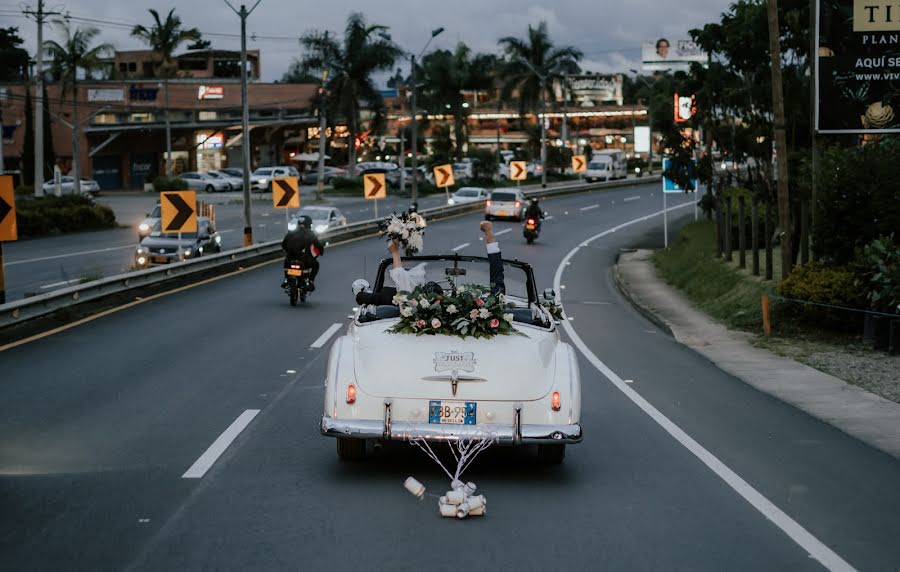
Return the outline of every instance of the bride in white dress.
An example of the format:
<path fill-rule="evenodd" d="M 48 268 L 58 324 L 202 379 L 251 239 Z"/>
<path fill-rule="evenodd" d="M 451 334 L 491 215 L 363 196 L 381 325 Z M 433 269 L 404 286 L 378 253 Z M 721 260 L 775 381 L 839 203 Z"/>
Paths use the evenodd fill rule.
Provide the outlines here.
<path fill-rule="evenodd" d="M 389 243 L 388 249 L 391 253 L 393 261 L 392 268 L 389 269 L 389 274 L 395 285 L 398 291 L 410 292 L 419 286 L 425 283 L 426 269 L 426 264 L 422 263 L 410 269 L 403 268 L 399 244 L 395 239 Z"/>

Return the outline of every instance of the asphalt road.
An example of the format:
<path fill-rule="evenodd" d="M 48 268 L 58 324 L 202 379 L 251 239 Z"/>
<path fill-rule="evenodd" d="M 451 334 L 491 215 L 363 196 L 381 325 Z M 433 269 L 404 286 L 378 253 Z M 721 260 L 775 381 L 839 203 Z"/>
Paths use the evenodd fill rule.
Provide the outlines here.
<path fill-rule="evenodd" d="M 517 224 L 497 224 L 505 257 L 529 260 L 535 267 L 540 289 L 558 281 L 572 333 L 580 343 L 585 441 L 569 448 L 564 466 L 537 465 L 532 451 L 495 448 L 481 456 L 466 474 L 490 500 L 486 518 L 461 521 L 439 518 L 435 499 L 414 500 L 401 485 L 412 474 L 434 492 L 446 490 L 446 478 L 419 450 L 401 444 L 360 465 L 338 462 L 333 440 L 318 435 L 328 343 L 314 343 L 334 324 L 344 325 L 353 303 L 349 287 L 355 277 L 371 278 L 386 250 L 381 240 L 369 239 L 333 248 L 325 255 L 316 293 L 305 307 L 291 308 L 278 288 L 280 268 L 269 265 L 148 302 L 0 353 L 0 562 L 8 570 L 424 570 L 843 570 L 900 570 L 900 462 L 739 382 L 666 336 L 629 307 L 611 284 L 610 269 L 620 247 L 660 244 L 660 216 L 661 198 L 656 185 L 547 201 L 551 216 L 537 244 L 526 246 Z M 426 236 L 426 251 L 480 252 L 477 215 L 435 223 Z M 201 479 L 181 478 L 227 427 L 253 417 Z M 675 210 L 671 217 L 683 221 L 692 208 Z"/>
<path fill-rule="evenodd" d="M 4 249 L 7 296 L 8 302 L 66 287 L 87 280 L 111 276 L 130 271 L 134 262 L 134 253 L 138 243 L 137 227 L 159 199 L 156 193 L 128 193 L 98 197 L 97 202 L 112 207 L 122 228 L 6 243 Z M 315 202 L 314 186 L 302 186 L 301 190 L 301 205 L 321 204 L 338 207 L 350 222 L 369 220 L 379 216 L 405 211 L 409 205 L 409 199 L 393 195 L 377 202 L 359 197 L 326 194 L 326 200 Z M 239 191 L 207 194 L 198 192 L 199 199 L 215 206 L 217 229 L 222 235 L 222 249 L 238 248 L 243 245 L 243 216 L 242 195 Z M 262 242 L 280 239 L 285 233 L 285 209 L 274 209 L 270 193 L 254 193 L 251 198 L 255 242 Z M 423 209 L 444 205 L 446 201 L 444 193 L 420 197 L 419 206 Z"/>

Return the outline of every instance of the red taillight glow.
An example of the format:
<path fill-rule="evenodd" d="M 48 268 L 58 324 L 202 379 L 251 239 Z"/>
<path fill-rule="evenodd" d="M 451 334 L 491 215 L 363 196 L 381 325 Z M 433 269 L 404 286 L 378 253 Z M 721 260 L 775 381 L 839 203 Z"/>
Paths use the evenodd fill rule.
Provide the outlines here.
<path fill-rule="evenodd" d="M 347 394 L 346 401 L 349 405 L 355 403 L 356 399 L 356 390 L 355 386 L 351 384 L 347 388 Z"/>
<path fill-rule="evenodd" d="M 534 225 L 535 224 L 535 220 L 533 219 L 528 219 L 527 223 L 530 225 Z"/>
<path fill-rule="evenodd" d="M 300 266 L 298 265 L 291 265 L 290 268 L 293 269 L 300 269 Z"/>
<path fill-rule="evenodd" d="M 554 391 L 552 395 L 552 400 L 551 402 L 553 411 L 559 411 L 561 408 L 561 404 L 560 395 L 558 391 Z"/>
<path fill-rule="evenodd" d="M 515 204 L 515 208 L 519 208 L 521 205 L 522 204 L 518 201 L 516 201 Z"/>

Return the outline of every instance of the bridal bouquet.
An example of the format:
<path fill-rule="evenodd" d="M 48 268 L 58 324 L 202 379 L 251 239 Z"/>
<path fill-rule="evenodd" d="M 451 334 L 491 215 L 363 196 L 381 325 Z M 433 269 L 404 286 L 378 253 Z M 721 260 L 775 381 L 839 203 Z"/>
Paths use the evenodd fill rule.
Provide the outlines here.
<path fill-rule="evenodd" d="M 491 293 L 488 287 L 468 285 L 460 287 L 454 292 L 435 293 L 421 286 L 416 288 L 411 292 L 399 292 L 392 301 L 400 307 L 400 321 L 388 331 L 395 333 L 422 335 L 435 335 L 440 334 L 460 337 L 491 338 L 498 335 L 506 335 L 519 333 L 513 328 L 513 314 L 507 311 L 504 295 Z"/>
<path fill-rule="evenodd" d="M 420 252 L 423 248 L 423 236 L 427 225 L 424 218 L 416 212 L 404 213 L 400 215 L 392 214 L 383 222 L 384 235 L 390 240 L 396 240 L 402 248 L 411 253 L 415 253 Z"/>

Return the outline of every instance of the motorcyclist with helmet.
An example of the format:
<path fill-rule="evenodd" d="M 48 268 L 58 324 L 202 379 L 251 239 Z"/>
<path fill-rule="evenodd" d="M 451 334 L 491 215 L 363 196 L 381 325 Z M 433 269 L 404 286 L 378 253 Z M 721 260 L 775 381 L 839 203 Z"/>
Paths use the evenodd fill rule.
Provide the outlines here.
<path fill-rule="evenodd" d="M 317 258 L 324 253 L 325 246 L 311 229 L 312 221 L 310 217 L 304 215 L 298 218 L 296 229 L 288 232 L 284 238 L 281 245 L 286 254 L 283 268 L 288 269 L 292 261 L 298 261 L 306 269 L 310 270 L 310 291 L 315 290 L 314 282 L 319 270 L 319 263 Z M 282 284 L 283 288 L 287 286 L 287 275 Z"/>
<path fill-rule="evenodd" d="M 525 212 L 525 219 L 534 219 L 536 223 L 538 228 L 540 228 L 542 219 L 544 218 L 544 213 L 540 206 L 538 197 L 533 197 L 530 202 L 530 203 Z"/>

